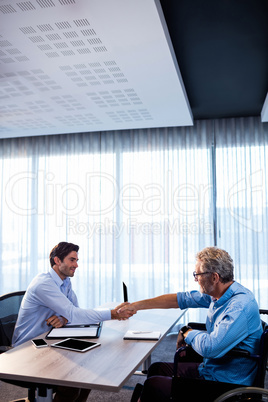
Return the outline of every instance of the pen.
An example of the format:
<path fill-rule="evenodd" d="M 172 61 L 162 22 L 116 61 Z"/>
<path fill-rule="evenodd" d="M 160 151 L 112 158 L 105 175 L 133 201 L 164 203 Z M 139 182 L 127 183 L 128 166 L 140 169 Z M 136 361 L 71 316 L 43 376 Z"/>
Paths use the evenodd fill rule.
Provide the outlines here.
<path fill-rule="evenodd" d="M 150 333 L 153 331 L 133 331 L 133 334 L 143 334 Z"/>
<path fill-rule="evenodd" d="M 81 328 L 100 327 L 100 325 L 98 324 L 83 324 L 79 325 L 67 325 L 63 327 L 70 328 Z"/>

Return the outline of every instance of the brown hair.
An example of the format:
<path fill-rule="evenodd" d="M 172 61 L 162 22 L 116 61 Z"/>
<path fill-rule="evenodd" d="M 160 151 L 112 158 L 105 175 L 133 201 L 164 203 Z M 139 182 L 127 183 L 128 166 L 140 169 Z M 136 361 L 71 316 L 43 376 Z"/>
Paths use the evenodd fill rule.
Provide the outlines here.
<path fill-rule="evenodd" d="M 56 256 L 62 261 L 70 252 L 74 251 L 78 252 L 79 248 L 79 246 L 72 243 L 65 242 L 61 242 L 53 248 L 50 253 L 50 257 L 49 255 L 51 267 L 53 267 L 55 264 L 54 259 Z"/>

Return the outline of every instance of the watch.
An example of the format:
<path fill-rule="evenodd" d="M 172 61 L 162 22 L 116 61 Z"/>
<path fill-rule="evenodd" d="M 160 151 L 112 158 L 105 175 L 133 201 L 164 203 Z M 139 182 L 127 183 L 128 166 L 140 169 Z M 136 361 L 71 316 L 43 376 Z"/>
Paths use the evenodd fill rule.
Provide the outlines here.
<path fill-rule="evenodd" d="M 179 333 L 181 333 L 184 339 L 184 335 L 188 330 L 193 329 L 189 326 L 184 326 L 180 329 Z"/>

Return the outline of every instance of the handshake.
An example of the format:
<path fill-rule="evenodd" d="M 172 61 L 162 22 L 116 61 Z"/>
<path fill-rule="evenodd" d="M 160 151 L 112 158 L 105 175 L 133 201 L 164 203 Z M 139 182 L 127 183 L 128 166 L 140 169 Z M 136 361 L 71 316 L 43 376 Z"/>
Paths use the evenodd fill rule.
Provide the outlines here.
<path fill-rule="evenodd" d="M 131 317 L 135 314 L 136 314 L 138 309 L 135 307 L 134 303 L 124 302 L 117 306 L 115 309 L 111 310 L 111 317 L 112 319 L 125 320 Z"/>
<path fill-rule="evenodd" d="M 112 312 L 112 319 L 116 319 L 121 320 L 127 319 L 136 314 L 138 310 L 157 309 L 179 308 L 176 292 L 172 294 L 166 294 L 149 299 L 141 300 L 131 303 L 125 302 L 116 307 Z"/>

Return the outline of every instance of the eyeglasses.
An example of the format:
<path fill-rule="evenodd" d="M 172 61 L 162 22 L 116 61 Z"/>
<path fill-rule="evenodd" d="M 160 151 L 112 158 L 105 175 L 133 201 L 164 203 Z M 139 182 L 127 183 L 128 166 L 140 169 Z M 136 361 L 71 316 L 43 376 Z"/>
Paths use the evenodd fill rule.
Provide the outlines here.
<path fill-rule="evenodd" d="M 194 270 L 193 274 L 195 282 L 196 281 L 198 281 L 198 276 L 200 275 L 209 274 L 212 272 L 208 272 L 196 273 Z"/>

